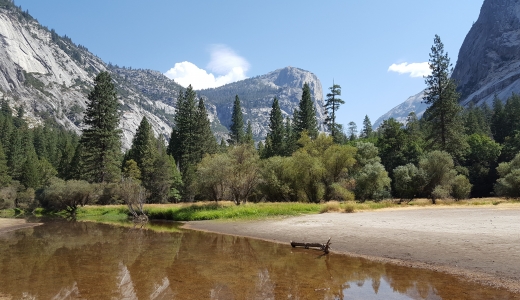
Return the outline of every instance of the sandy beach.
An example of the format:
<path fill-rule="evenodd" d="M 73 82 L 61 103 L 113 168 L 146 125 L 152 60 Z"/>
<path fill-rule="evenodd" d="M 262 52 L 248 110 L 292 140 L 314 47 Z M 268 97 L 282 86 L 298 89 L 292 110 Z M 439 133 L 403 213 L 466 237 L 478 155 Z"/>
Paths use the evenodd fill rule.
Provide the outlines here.
<path fill-rule="evenodd" d="M 272 241 L 289 245 L 290 241 L 325 243 L 330 236 L 332 243 L 332 252 L 368 258 L 374 260 L 413 267 L 431 269 L 457 275 L 468 280 L 504 288 L 519 293 L 520 289 L 520 206 L 504 204 L 495 206 L 404 208 L 352 213 L 332 213 L 256 221 L 198 221 L 185 223 L 185 228 L 226 234 L 243 236 Z"/>

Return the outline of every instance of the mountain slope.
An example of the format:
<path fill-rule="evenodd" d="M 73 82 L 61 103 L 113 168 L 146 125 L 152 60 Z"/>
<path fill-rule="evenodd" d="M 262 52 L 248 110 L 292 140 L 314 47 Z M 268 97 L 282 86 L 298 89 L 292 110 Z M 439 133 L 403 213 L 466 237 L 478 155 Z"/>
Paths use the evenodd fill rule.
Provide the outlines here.
<path fill-rule="evenodd" d="M 217 88 L 198 91 L 198 93 L 207 99 L 209 103 L 215 105 L 217 113 L 223 125 L 229 127 L 231 123 L 231 117 L 233 102 L 235 95 L 238 95 L 241 101 L 245 122 L 251 119 L 253 127 L 253 134 L 257 140 L 263 139 L 267 135 L 269 123 L 269 115 L 274 97 L 278 98 L 280 107 L 283 115 L 292 117 L 294 110 L 298 107 L 302 94 L 302 88 L 304 83 L 308 83 L 310 88 L 317 113 L 318 122 L 321 130 L 324 130 L 323 124 L 324 120 L 324 111 L 323 107 L 324 103 L 322 86 L 317 76 L 310 72 L 294 67 L 288 67 L 276 70 L 267 74 L 247 79 L 233 83 Z"/>
<path fill-rule="evenodd" d="M 111 73 L 117 90 L 121 107 L 121 116 L 120 127 L 123 133 L 123 148 L 128 149 L 142 117 L 147 116 L 157 136 L 161 135 L 167 140 L 170 136 L 178 94 L 183 88 L 175 82 L 157 71 L 120 67 L 105 63 L 83 46 L 74 44 L 68 36 L 61 36 L 41 25 L 27 13 L 22 11 L 9 0 L 0 0 L 0 84 L 0 97 L 8 98 L 12 108 L 23 107 L 26 112 L 26 119 L 33 127 L 47 118 L 52 118 L 64 126 L 79 133 L 81 129 L 83 116 L 89 91 L 93 88 L 93 79 L 100 71 L 107 71 Z M 304 82 L 308 82 L 313 93 L 319 122 L 323 124 L 323 93 L 320 81 L 314 74 L 297 68 L 287 67 L 267 74 L 226 85 L 215 89 L 198 91 L 199 96 L 204 97 L 213 131 L 218 138 L 226 138 L 228 133 L 226 126 L 230 125 L 232 104 L 236 93 L 241 97 L 245 119 L 252 121 L 255 140 L 264 139 L 268 131 L 269 115 L 273 98 L 278 97 L 285 115 L 291 116 L 300 99 Z"/>
<path fill-rule="evenodd" d="M 93 79 L 99 72 L 108 70 L 107 66 L 102 60 L 91 53 L 83 46 L 74 44 L 70 38 L 58 36 L 54 31 L 42 26 L 27 13 L 23 12 L 8 0 L 3 0 L 0 4 L 0 69 L 0 97 L 8 98 L 13 107 L 24 107 L 27 121 L 32 125 L 36 125 L 46 118 L 52 118 L 67 128 L 79 132 L 84 111 L 86 107 L 87 94 L 93 88 Z M 153 113 L 153 109 L 164 109 L 165 105 L 159 102 L 151 100 L 130 83 L 117 76 L 113 77 L 119 93 L 125 95 L 119 99 L 123 107 L 120 126 L 123 131 L 123 148 L 129 148 L 132 138 L 139 123 L 143 116 L 147 116 L 152 124 L 156 133 L 168 136 L 171 129 L 167 122 L 167 118 Z"/>
<path fill-rule="evenodd" d="M 467 34 L 459 51 L 457 62 L 451 76 L 458 84 L 458 91 L 461 95 L 459 103 L 466 107 L 472 103 L 476 105 L 486 104 L 491 105 L 496 94 L 503 102 L 513 93 L 520 94 L 520 2 L 516 0 L 484 0 L 478 19 Z M 381 121 L 390 117 L 397 117 L 403 114 L 403 108 L 408 107 L 407 113 L 414 111 L 419 115 L 420 111 L 414 110 L 418 107 L 423 108 L 420 104 L 421 99 L 415 98 L 413 105 L 404 103 L 391 110 L 377 120 Z"/>
<path fill-rule="evenodd" d="M 457 63 L 451 76 L 458 82 L 458 90 L 461 94 L 461 105 L 472 103 L 479 105 L 485 103 L 491 104 L 495 94 L 504 101 L 513 92 L 520 94 L 520 3 L 516 0 L 487 0 L 483 3 L 478 20 L 473 24 L 460 49 Z"/>

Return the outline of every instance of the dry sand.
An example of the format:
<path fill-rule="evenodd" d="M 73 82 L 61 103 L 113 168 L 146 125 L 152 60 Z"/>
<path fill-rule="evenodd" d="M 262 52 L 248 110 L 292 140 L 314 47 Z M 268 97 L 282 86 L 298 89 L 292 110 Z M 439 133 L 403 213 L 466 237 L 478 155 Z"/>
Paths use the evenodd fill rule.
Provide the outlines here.
<path fill-rule="evenodd" d="M 184 228 L 257 238 L 287 244 L 291 241 L 324 243 L 331 236 L 332 252 L 364 257 L 375 260 L 414 267 L 431 269 L 458 275 L 468 280 L 504 288 L 519 293 L 520 289 L 520 205 L 506 205 L 470 207 L 400 208 L 348 214 L 344 213 L 331 213 L 258 221 L 204 221 L 188 222 Z"/>
<path fill-rule="evenodd" d="M 0 218 L 0 235 L 19 229 L 37 226 L 41 224 L 42 223 L 28 223 L 23 219 L 16 219 Z"/>

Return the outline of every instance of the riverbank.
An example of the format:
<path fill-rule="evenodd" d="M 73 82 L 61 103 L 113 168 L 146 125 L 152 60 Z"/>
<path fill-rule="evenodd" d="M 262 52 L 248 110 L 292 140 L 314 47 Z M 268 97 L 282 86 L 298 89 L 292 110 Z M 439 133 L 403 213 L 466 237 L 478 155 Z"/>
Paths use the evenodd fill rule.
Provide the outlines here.
<path fill-rule="evenodd" d="M 14 231 L 20 229 L 32 227 L 37 226 L 42 224 L 40 223 L 27 223 L 26 220 L 22 219 L 14 219 L 0 218 L 0 235 L 1 235 L 8 232 Z"/>
<path fill-rule="evenodd" d="M 504 288 L 520 294 L 520 204 L 503 204 L 471 207 L 411 207 L 396 209 L 386 209 L 348 214 L 342 213 L 331 213 L 255 221 L 195 221 L 186 223 L 185 228 L 234 235 L 244 236 L 287 244 L 291 241 L 324 243 L 331 236 L 332 252 L 367 258 L 374 260 L 413 267 L 430 269 L 457 275 L 468 280 Z"/>

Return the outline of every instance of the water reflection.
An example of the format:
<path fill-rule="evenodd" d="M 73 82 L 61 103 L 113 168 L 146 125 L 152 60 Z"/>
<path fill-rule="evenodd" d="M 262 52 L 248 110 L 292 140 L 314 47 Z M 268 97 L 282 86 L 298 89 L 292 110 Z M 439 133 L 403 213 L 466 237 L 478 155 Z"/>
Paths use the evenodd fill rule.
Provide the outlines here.
<path fill-rule="evenodd" d="M 0 299 L 276 299 L 512 299 L 516 296 L 509 293 L 459 281 L 454 277 L 427 271 L 376 263 L 367 260 L 336 255 L 319 256 L 320 252 L 301 249 L 294 249 L 287 245 L 274 244 L 251 239 L 190 231 L 168 232 L 167 228 L 161 232 L 82 222 L 51 221 L 42 226 L 16 231 L 0 237 Z"/>

